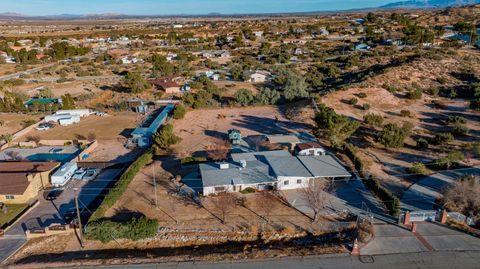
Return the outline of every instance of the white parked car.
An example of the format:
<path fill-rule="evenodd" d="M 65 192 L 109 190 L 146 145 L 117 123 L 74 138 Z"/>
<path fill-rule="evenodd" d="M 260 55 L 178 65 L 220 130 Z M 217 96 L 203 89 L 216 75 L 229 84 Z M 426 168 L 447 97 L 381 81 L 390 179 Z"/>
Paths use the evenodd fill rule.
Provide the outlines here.
<path fill-rule="evenodd" d="M 80 169 L 76 170 L 72 177 L 72 179 L 77 180 L 81 180 L 83 178 L 87 171 L 85 168 L 78 168 Z"/>
<path fill-rule="evenodd" d="M 96 178 L 96 176 L 100 173 L 101 169 L 94 168 L 91 168 L 87 169 L 85 174 L 83 175 L 82 180 L 86 181 L 90 181 Z"/>

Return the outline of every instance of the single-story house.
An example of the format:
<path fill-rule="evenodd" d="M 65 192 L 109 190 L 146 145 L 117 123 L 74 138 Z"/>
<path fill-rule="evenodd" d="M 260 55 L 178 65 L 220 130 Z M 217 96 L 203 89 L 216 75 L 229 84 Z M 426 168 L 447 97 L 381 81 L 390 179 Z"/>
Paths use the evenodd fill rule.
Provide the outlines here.
<path fill-rule="evenodd" d="M 180 93 L 181 91 L 180 86 L 177 82 L 177 77 L 173 76 L 168 76 L 159 78 L 153 80 L 148 81 L 159 90 L 161 90 L 165 91 L 165 93 L 169 94 L 173 94 Z"/>
<path fill-rule="evenodd" d="M 248 79 L 247 80 L 248 82 L 255 83 L 263 83 L 267 81 L 271 75 L 268 71 L 245 71 L 245 74 Z"/>
<path fill-rule="evenodd" d="M 201 184 L 194 189 L 201 190 L 204 196 L 221 192 L 235 192 L 250 188 L 260 190 L 277 189 L 282 190 L 306 188 L 311 180 L 327 179 L 330 180 L 350 178 L 351 174 L 336 159 L 329 155 L 317 156 L 292 156 L 288 151 L 283 150 L 252 152 L 231 154 L 231 160 L 224 162 L 218 162 L 202 163 L 199 166 Z"/>
<path fill-rule="evenodd" d="M 50 173 L 61 164 L 57 162 L 0 162 L 0 202 L 7 203 L 27 203 L 36 197 L 40 192 L 50 185 Z"/>
<path fill-rule="evenodd" d="M 318 143 L 314 142 L 304 142 L 306 143 L 302 143 L 296 144 L 294 149 L 295 155 L 300 156 L 316 156 L 325 155 L 326 153 L 325 149 L 321 147 Z"/>

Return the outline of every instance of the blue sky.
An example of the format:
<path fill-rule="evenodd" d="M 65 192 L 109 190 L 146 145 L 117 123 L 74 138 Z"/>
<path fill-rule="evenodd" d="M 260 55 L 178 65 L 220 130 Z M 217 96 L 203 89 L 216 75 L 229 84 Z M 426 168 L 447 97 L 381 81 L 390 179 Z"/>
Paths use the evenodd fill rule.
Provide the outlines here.
<path fill-rule="evenodd" d="M 302 0 L 0 0 L 0 13 L 7 12 L 14 12 L 29 15 L 79 14 L 106 13 L 118 13 L 136 15 L 157 15 L 180 14 L 205 14 L 213 12 L 232 14 L 233 13 L 260 13 L 283 12 L 322 11 L 349 9 L 379 6 L 391 2 L 396 2 L 396 0 Z"/>

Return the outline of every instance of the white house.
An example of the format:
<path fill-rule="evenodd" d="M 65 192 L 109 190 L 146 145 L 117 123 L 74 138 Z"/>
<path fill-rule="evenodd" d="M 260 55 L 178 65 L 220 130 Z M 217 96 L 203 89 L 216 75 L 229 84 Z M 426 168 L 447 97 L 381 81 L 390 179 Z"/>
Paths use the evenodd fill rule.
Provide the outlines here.
<path fill-rule="evenodd" d="M 267 81 L 270 76 L 270 73 L 266 71 L 245 71 L 248 78 L 248 80 L 246 81 L 253 83 L 263 83 Z"/>
<path fill-rule="evenodd" d="M 200 179 L 188 179 L 183 182 L 188 186 L 191 184 L 193 189 L 208 195 L 220 192 L 237 192 L 249 188 L 260 190 L 276 189 L 283 190 L 306 188 L 311 180 L 346 178 L 350 178 L 351 174 L 335 159 L 331 156 L 327 155 L 317 156 L 292 156 L 288 151 L 282 150 L 274 151 L 254 152 L 231 154 L 231 161 L 220 163 L 215 162 L 199 164 L 200 175 Z"/>
<path fill-rule="evenodd" d="M 91 109 L 74 109 L 72 110 L 59 110 L 55 112 L 55 115 L 63 114 L 63 115 L 67 114 L 68 115 L 76 115 L 80 117 L 84 117 L 89 116 L 93 113 L 89 110 Z"/>
<path fill-rule="evenodd" d="M 73 162 L 68 162 L 63 165 L 51 175 L 51 182 L 53 186 L 58 187 L 64 186 L 72 177 L 75 172 L 78 168 L 77 163 Z"/>
<path fill-rule="evenodd" d="M 80 116 L 76 115 L 66 114 L 53 114 L 55 115 L 51 115 L 45 116 L 44 120 L 47 122 L 56 122 L 63 126 L 64 126 L 80 122 Z"/>

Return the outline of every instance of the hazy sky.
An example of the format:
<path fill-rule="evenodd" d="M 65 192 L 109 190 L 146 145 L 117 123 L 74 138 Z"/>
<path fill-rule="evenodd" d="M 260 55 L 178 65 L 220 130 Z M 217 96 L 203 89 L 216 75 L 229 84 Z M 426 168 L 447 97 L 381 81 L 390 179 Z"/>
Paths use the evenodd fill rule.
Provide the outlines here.
<path fill-rule="evenodd" d="M 282 12 L 321 11 L 374 7 L 392 2 L 397 2 L 395 0 L 306 0 L 0 0 L 0 13 L 7 12 L 13 12 L 30 15 L 74 14 L 111 13 L 116 13 L 142 15 L 191 14 L 204 14 L 213 12 L 224 13 L 259 13 Z"/>

